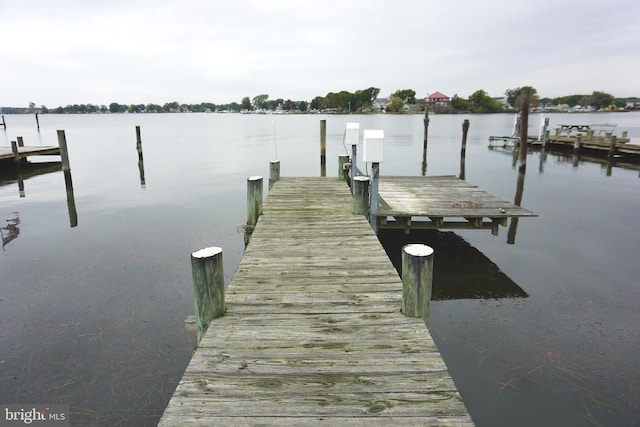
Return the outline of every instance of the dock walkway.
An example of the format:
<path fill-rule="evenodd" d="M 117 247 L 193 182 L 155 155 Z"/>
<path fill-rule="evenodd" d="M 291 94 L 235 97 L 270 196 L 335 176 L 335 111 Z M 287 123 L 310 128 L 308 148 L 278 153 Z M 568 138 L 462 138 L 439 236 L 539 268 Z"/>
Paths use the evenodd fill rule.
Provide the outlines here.
<path fill-rule="evenodd" d="M 158 426 L 261 425 L 307 425 L 318 424 L 348 426 L 434 425 L 473 426 L 472 421 L 441 356 L 422 319 L 405 317 L 400 313 L 402 282 L 365 217 L 352 214 L 352 198 L 345 183 L 334 178 L 281 178 L 271 190 L 245 253 L 227 290 L 225 315 L 212 321 L 160 421 Z"/>
<path fill-rule="evenodd" d="M 40 155 L 60 155 L 60 148 L 57 146 L 19 146 L 18 149 L 18 154 L 19 158 L 24 158 L 29 156 Z M 0 146 L 0 160 L 11 159 L 15 159 L 15 155 L 13 152 L 11 147 L 4 146 Z"/>

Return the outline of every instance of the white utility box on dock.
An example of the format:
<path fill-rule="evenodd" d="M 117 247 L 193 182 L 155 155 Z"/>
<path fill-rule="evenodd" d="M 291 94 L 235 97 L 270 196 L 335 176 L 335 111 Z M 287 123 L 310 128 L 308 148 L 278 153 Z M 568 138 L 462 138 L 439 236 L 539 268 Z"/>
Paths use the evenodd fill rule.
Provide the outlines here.
<path fill-rule="evenodd" d="M 381 163 L 383 160 L 383 150 L 384 130 L 363 130 L 363 161 L 366 163 Z"/>
<path fill-rule="evenodd" d="M 350 123 L 346 123 L 346 127 L 345 142 L 346 146 L 351 145 L 353 146 L 358 144 L 359 138 L 359 123 L 348 122 Z"/>

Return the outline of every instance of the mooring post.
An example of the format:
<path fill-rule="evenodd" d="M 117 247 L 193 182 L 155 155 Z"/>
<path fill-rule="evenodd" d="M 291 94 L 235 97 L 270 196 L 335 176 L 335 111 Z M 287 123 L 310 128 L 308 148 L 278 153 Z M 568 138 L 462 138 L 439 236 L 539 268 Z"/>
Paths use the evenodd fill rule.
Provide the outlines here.
<path fill-rule="evenodd" d="M 350 182 L 349 184 L 353 195 L 354 183 L 354 178 L 357 173 L 357 146 L 359 139 L 359 123 L 349 122 L 346 125 L 345 135 L 344 140 L 345 146 L 351 145 L 351 149 L 350 172 L 349 171 Z"/>
<path fill-rule="evenodd" d="M 378 220 L 376 215 L 379 208 L 379 165 L 383 160 L 383 154 L 384 130 L 363 130 L 363 162 L 372 164 L 371 178 L 369 221 L 376 235 L 378 231 Z"/>
<path fill-rule="evenodd" d="M 18 147 L 24 147 L 24 143 L 23 138 L 22 136 L 17 136 L 17 141 Z"/>
<path fill-rule="evenodd" d="M 280 180 L 280 161 L 278 160 L 271 160 L 269 166 L 269 189 L 270 191 L 276 181 Z"/>
<path fill-rule="evenodd" d="M 427 162 L 427 156 L 428 138 L 429 116 L 429 111 L 428 106 L 429 105 L 425 104 L 425 116 L 423 120 L 424 122 L 424 137 L 423 146 L 422 169 L 422 176 L 426 176 Z"/>
<path fill-rule="evenodd" d="M 549 136 L 549 132 L 548 128 L 549 124 L 549 118 L 545 118 L 544 121 L 544 123 L 542 135 L 543 139 L 542 140 L 542 144 L 543 148 L 546 147 Z"/>
<path fill-rule="evenodd" d="M 252 176 L 247 179 L 247 219 L 245 229 L 245 248 L 248 244 L 251 236 L 259 218 L 262 213 L 263 193 L 263 178 L 260 176 Z"/>
<path fill-rule="evenodd" d="M 610 144 L 608 152 L 608 156 L 607 156 L 609 160 L 613 159 L 615 152 L 617 140 L 617 136 L 615 135 L 610 135 Z"/>
<path fill-rule="evenodd" d="M 222 249 L 218 247 L 209 247 L 191 253 L 192 278 L 193 276 L 195 310 L 197 331 L 197 342 L 199 343 L 202 337 L 208 328 L 212 319 L 222 316 L 225 311 L 224 278 L 223 267 Z"/>
<path fill-rule="evenodd" d="M 467 138 L 469 127 L 469 119 L 464 119 L 462 126 L 462 139 L 460 157 L 460 174 L 459 178 L 463 180 L 465 179 L 465 170 L 466 150 Z"/>
<path fill-rule="evenodd" d="M 320 120 L 320 159 L 321 173 L 321 177 L 326 177 L 326 120 Z"/>
<path fill-rule="evenodd" d="M 347 155 L 339 155 L 338 158 L 338 176 L 339 180 L 348 181 L 349 176 L 348 172 L 349 166 L 349 156 Z"/>
<path fill-rule="evenodd" d="M 140 180 L 141 188 L 145 188 L 146 183 L 145 179 L 144 168 L 143 152 L 142 148 L 141 133 L 140 126 L 135 126 L 136 134 L 136 148 L 138 155 L 138 163 Z"/>
<path fill-rule="evenodd" d="M 582 143 L 582 134 L 578 133 L 576 136 L 574 143 L 573 151 L 572 166 L 574 167 L 578 167 L 579 163 L 579 156 Z"/>
<path fill-rule="evenodd" d="M 63 171 L 65 170 L 70 171 L 70 165 L 67 147 L 66 136 L 64 130 L 57 130 L 58 142 L 62 161 Z"/>
<path fill-rule="evenodd" d="M 37 130 L 40 130 L 39 117 L 38 113 L 36 111 L 35 116 L 35 118 L 37 126 Z"/>
<path fill-rule="evenodd" d="M 2 125 L 5 130 L 6 130 L 6 124 L 4 115 L 1 115 L 2 119 Z"/>
<path fill-rule="evenodd" d="M 363 215 L 367 216 L 369 212 L 369 177 L 365 176 L 358 176 L 354 178 L 353 197 L 353 213 L 357 215 Z"/>
<path fill-rule="evenodd" d="M 14 156 L 14 160 L 16 163 L 20 161 L 19 151 L 18 149 L 18 145 L 16 141 L 11 141 L 11 144 L 12 152 Z"/>
<path fill-rule="evenodd" d="M 402 247 L 402 277 L 403 287 L 401 312 L 406 316 L 423 318 L 427 326 L 429 326 L 429 315 L 432 290 L 433 264 L 433 257 L 434 251 L 431 247 L 421 244 L 409 244 Z"/>

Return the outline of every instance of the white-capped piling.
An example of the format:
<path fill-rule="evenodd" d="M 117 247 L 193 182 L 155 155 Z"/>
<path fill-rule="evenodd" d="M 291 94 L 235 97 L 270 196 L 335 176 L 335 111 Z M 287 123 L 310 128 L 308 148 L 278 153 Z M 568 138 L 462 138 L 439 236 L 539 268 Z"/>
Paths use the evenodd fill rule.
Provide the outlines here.
<path fill-rule="evenodd" d="M 269 191 L 277 181 L 280 180 L 280 160 L 271 160 L 269 166 Z"/>
<path fill-rule="evenodd" d="M 427 327 L 429 315 L 432 290 L 433 260 L 434 250 L 430 247 L 423 244 L 409 244 L 402 247 L 402 280 L 403 284 L 402 303 L 402 313 L 406 316 L 423 318 Z"/>
<path fill-rule="evenodd" d="M 356 176 L 353 181 L 354 185 L 352 189 L 353 191 L 353 213 L 357 215 L 363 215 L 367 216 L 369 209 L 369 176 Z"/>
<path fill-rule="evenodd" d="M 212 320 L 223 315 L 225 311 L 224 280 L 222 250 L 218 247 L 209 247 L 191 253 L 191 262 L 194 291 L 194 297 L 198 344 L 202 337 L 207 330 Z"/>

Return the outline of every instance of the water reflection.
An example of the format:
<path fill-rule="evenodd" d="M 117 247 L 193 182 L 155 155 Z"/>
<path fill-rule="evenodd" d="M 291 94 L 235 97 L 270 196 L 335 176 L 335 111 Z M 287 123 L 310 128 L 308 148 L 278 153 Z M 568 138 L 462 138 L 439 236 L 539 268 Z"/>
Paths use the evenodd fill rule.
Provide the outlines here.
<path fill-rule="evenodd" d="M 12 212 L 12 215 L 16 215 L 14 217 L 6 220 L 6 226 L 0 228 L 0 234 L 2 238 L 2 246 L 3 250 L 6 245 L 10 242 L 18 237 L 20 233 L 20 228 L 17 226 L 20 224 L 19 213 L 17 212 Z"/>
<path fill-rule="evenodd" d="M 18 189 L 19 197 L 23 198 L 27 196 L 25 185 L 25 180 L 38 176 L 51 173 L 58 172 L 62 169 L 62 162 L 24 163 L 13 163 L 7 162 L 7 166 L 0 170 L 0 186 L 8 186 L 17 183 Z M 78 224 L 78 220 L 73 187 L 72 178 L 70 170 L 63 170 L 66 192 L 67 203 L 69 215 L 70 226 L 75 228 Z"/>
<path fill-rule="evenodd" d="M 552 154 L 551 159 L 560 164 L 564 163 L 569 164 L 574 168 L 578 168 L 581 164 L 588 163 L 599 164 L 606 172 L 606 176 L 611 176 L 614 168 L 640 171 L 640 163 L 631 159 L 620 156 L 610 159 L 583 152 L 585 151 L 577 152 L 573 151 L 569 152 L 561 150 L 542 147 L 534 147 L 531 151 L 539 153 L 539 167 L 538 169 L 540 174 L 544 173 L 544 165 L 549 161 L 549 154 Z M 489 150 L 496 153 L 500 153 L 512 156 L 512 166 L 515 168 L 517 164 L 518 152 L 517 148 L 510 145 L 489 145 Z"/>
<path fill-rule="evenodd" d="M 401 274 L 401 247 L 410 243 L 421 243 L 432 247 L 435 251 L 432 300 L 519 298 L 529 297 L 527 293 L 500 270 L 497 265 L 459 236 L 452 232 L 443 232 L 435 230 L 411 230 L 408 235 L 400 230 L 381 229 L 379 233 L 379 238 L 398 273 Z"/>

